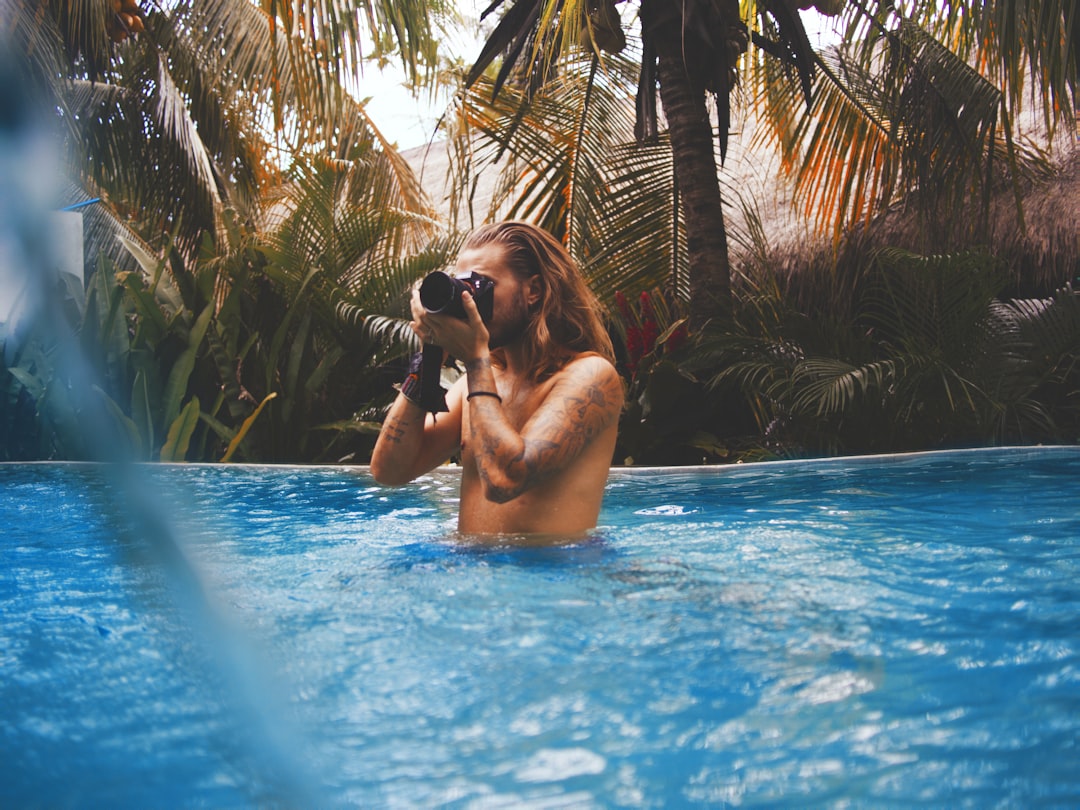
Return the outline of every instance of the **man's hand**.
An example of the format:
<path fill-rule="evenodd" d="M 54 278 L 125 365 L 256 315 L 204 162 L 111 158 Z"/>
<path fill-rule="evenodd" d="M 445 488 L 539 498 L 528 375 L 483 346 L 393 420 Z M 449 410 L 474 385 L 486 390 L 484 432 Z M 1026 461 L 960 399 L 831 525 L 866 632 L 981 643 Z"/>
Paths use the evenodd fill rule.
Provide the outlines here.
<path fill-rule="evenodd" d="M 466 316 L 465 320 L 449 315 L 428 312 L 419 301 L 419 288 L 414 288 L 411 301 L 413 320 L 410 325 L 422 342 L 440 346 L 451 356 L 466 363 L 482 358 L 488 354 L 489 332 L 485 326 L 471 294 L 467 292 L 462 292 L 461 299 Z"/>

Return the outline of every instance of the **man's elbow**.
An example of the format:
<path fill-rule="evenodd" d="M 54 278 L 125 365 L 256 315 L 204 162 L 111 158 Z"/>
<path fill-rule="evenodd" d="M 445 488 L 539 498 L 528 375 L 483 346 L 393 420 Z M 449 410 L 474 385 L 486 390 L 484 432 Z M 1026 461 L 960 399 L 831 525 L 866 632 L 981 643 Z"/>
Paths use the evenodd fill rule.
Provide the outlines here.
<path fill-rule="evenodd" d="M 373 477 L 379 486 L 390 487 L 400 487 L 409 483 L 412 479 L 402 476 L 398 477 L 394 477 L 382 475 L 373 475 Z"/>
<path fill-rule="evenodd" d="M 488 484 L 484 490 L 485 498 L 489 501 L 499 504 L 504 504 L 513 500 L 521 494 L 522 490 L 514 488 L 495 486 Z"/>
<path fill-rule="evenodd" d="M 395 487 L 405 485 L 413 479 L 403 471 L 387 467 L 373 459 L 370 465 L 370 471 L 372 476 L 379 485 Z"/>
<path fill-rule="evenodd" d="M 525 492 L 530 487 L 530 482 L 526 479 L 517 479 L 508 475 L 499 475 L 497 476 L 485 476 L 483 490 L 486 499 L 497 504 L 502 504 L 510 502 Z"/>

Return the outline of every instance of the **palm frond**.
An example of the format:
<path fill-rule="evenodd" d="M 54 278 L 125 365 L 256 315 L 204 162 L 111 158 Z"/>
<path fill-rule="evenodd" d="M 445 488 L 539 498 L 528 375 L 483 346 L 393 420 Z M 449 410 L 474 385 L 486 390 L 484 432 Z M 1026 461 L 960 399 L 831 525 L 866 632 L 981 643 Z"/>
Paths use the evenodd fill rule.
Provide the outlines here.
<path fill-rule="evenodd" d="M 492 101 L 487 80 L 481 78 L 460 103 L 458 153 L 476 172 L 487 166 L 501 169 L 489 215 L 531 219 L 564 239 L 600 298 L 611 303 L 617 290 L 633 295 L 662 286 L 686 297 L 686 251 L 668 139 L 642 145 L 635 142 L 633 112 L 630 102 L 636 68 L 632 57 L 609 57 L 602 63 L 579 57 L 560 65 L 558 80 L 529 99 L 509 87 Z M 467 198 L 471 190 L 457 187 L 457 199 Z"/>
<path fill-rule="evenodd" d="M 1054 120 L 1063 120 L 1060 95 L 1070 83 L 1048 78 L 1045 84 L 1025 82 L 1024 64 L 1032 71 L 1061 71 L 1060 62 L 1077 64 L 1064 32 L 1075 17 L 1075 1 L 1051 0 L 1047 3 L 974 3 L 938 4 L 911 2 L 881 7 L 874 18 L 860 2 L 847 4 L 848 36 L 839 48 L 817 56 L 819 68 L 810 109 L 801 113 L 801 98 L 781 65 L 753 54 L 747 64 L 758 110 L 768 125 L 759 137 L 781 149 L 783 168 L 795 176 L 797 196 L 808 215 L 836 237 L 852 225 L 867 221 L 901 198 L 918 205 L 926 228 L 949 240 L 957 233 L 986 236 L 991 189 L 1005 176 L 1016 186 L 1016 201 L 1020 205 L 1019 182 L 1041 159 L 1014 138 L 1021 91 L 1043 105 Z"/>
<path fill-rule="evenodd" d="M 402 327 L 387 328 L 381 319 L 369 324 L 368 319 L 398 316 L 406 312 L 407 289 L 428 271 L 446 265 L 450 246 L 445 238 L 434 236 L 433 221 L 388 204 L 396 175 L 376 149 L 351 162 L 314 159 L 295 165 L 290 183 L 283 187 L 274 205 L 282 212 L 278 224 L 263 238 L 273 273 L 290 291 L 293 298 L 306 293 L 310 306 L 318 308 L 326 322 L 337 323 L 342 330 L 360 329 L 363 336 L 399 341 L 408 335 Z"/>
<path fill-rule="evenodd" d="M 1027 336 L 1033 345 L 1037 345 L 1047 356 L 1056 357 L 1071 356 L 1074 363 L 1080 358 L 1080 298 L 1070 284 L 1058 291 L 1053 298 L 1041 299 L 1014 300 L 1004 305 L 1018 318 L 1020 331 Z"/>
<path fill-rule="evenodd" d="M 0 19 L 4 20 L 4 31 L 0 33 L 0 44 L 4 49 L 3 61 L 6 81 L 16 81 L 25 87 L 29 82 L 55 99 L 62 99 L 65 83 L 71 74 L 70 51 L 66 47 L 60 19 L 55 14 L 41 14 L 38 5 L 20 0 L 1 0 L 0 5 Z M 104 24 L 102 20 L 102 34 L 104 34 Z"/>
<path fill-rule="evenodd" d="M 426 0 L 359 0 L 353 3 L 343 4 L 328 0 L 302 0 L 298 3 L 279 0 L 259 0 L 258 7 L 265 16 L 272 31 L 281 31 L 291 40 L 307 41 L 306 50 L 317 53 L 328 69 L 312 74 L 317 83 L 326 78 L 333 83 L 341 83 L 349 73 L 358 78 L 366 60 L 383 60 L 397 54 L 410 81 L 424 81 L 437 62 L 436 29 L 441 20 L 452 12 L 452 5 Z"/>
<path fill-rule="evenodd" d="M 492 63 L 501 56 L 501 65 L 491 85 L 492 100 L 499 94 L 508 81 L 528 99 L 546 83 L 556 78 L 559 64 L 571 51 L 585 41 L 589 32 L 589 8 L 596 5 L 583 0 L 517 0 L 503 14 L 464 79 L 466 90 L 478 81 Z M 503 5 L 503 0 L 495 0 L 482 13 L 481 20 Z"/>
<path fill-rule="evenodd" d="M 808 358 L 797 365 L 792 376 L 792 387 L 795 392 L 791 400 L 794 412 L 823 417 L 833 416 L 844 413 L 856 407 L 860 400 L 875 394 L 879 399 L 886 397 L 889 386 L 907 370 L 903 359 L 889 359 L 856 366 L 837 358 Z"/>
<path fill-rule="evenodd" d="M 1047 128 L 1052 132 L 1057 124 L 1073 125 L 1077 109 L 1077 84 L 1080 79 L 1080 5 L 1074 0 L 1040 0 L 1036 2 L 977 2 L 958 0 L 941 6 L 927 3 L 916 9 L 919 21 L 964 59 L 977 67 L 1004 90 L 1010 113 L 1014 118 L 1028 100 L 1037 103 Z M 1038 88 L 1038 95 L 1030 93 L 1033 88 Z"/>
<path fill-rule="evenodd" d="M 957 357 L 969 347 L 970 338 L 986 317 L 989 305 L 1004 287 L 1007 280 L 1006 268 L 991 257 L 976 253 L 934 256 L 920 256 L 897 248 L 879 251 L 876 260 L 876 284 L 867 291 L 865 318 L 897 345 L 913 351 Z"/>

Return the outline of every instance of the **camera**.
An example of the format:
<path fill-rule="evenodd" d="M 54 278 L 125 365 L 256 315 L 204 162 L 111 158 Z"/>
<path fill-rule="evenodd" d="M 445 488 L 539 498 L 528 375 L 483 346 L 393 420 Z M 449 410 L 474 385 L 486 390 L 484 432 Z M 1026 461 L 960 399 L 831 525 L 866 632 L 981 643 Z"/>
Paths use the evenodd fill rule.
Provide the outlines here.
<path fill-rule="evenodd" d="M 454 277 L 442 271 L 433 271 L 424 278 L 419 289 L 420 302 L 428 312 L 452 315 L 460 319 L 466 318 L 461 298 L 461 292 L 469 292 L 472 296 L 484 323 L 488 324 L 492 317 L 494 301 L 494 281 L 475 272 L 466 277 Z"/>

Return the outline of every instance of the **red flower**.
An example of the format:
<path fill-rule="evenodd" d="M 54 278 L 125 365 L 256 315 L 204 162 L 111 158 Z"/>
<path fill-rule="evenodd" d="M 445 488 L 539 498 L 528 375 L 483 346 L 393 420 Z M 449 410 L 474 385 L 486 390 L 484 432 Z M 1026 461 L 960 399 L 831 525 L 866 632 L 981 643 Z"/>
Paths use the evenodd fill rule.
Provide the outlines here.
<path fill-rule="evenodd" d="M 640 307 L 642 315 L 642 330 L 643 352 L 651 352 L 655 347 L 656 340 L 659 334 L 659 330 L 651 300 L 648 292 L 642 292 L 640 298 Z"/>
<path fill-rule="evenodd" d="M 635 326 L 629 326 L 627 330 L 627 349 L 629 357 L 627 366 L 632 373 L 636 372 L 639 361 L 645 352 L 642 331 Z"/>
<path fill-rule="evenodd" d="M 643 291 L 640 296 L 640 308 L 643 319 L 651 319 L 655 322 L 656 316 L 649 292 Z"/>

